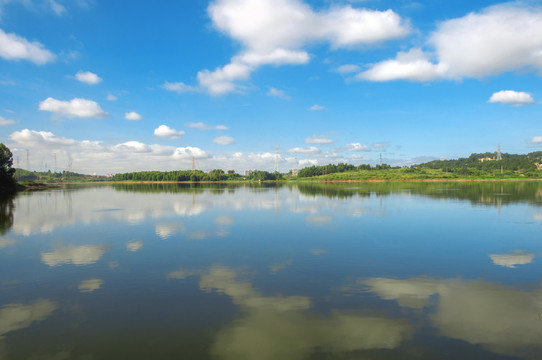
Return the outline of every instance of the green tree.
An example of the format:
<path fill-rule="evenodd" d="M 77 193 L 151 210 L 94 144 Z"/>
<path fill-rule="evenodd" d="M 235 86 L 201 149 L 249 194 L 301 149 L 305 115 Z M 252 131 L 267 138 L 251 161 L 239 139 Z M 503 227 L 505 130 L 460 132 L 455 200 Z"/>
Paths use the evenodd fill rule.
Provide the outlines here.
<path fill-rule="evenodd" d="M 0 143 L 0 185 L 2 192 L 7 192 L 15 190 L 15 181 L 13 176 L 15 171 L 12 167 L 13 163 L 13 156 L 9 148 L 2 143 Z"/>

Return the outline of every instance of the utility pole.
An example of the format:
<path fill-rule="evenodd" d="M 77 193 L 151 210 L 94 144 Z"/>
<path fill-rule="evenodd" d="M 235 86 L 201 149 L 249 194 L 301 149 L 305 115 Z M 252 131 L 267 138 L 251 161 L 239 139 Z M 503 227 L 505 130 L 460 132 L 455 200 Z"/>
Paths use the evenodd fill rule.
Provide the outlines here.
<path fill-rule="evenodd" d="M 192 172 L 195 173 L 195 158 L 193 154 L 192 157 Z"/>
<path fill-rule="evenodd" d="M 279 171 L 279 167 L 278 162 L 279 164 L 279 156 L 278 152 L 279 150 L 279 146 L 277 143 L 275 150 L 275 172 L 278 173 Z"/>
<path fill-rule="evenodd" d="M 382 166 L 382 155 L 380 152 L 379 161 L 380 166 Z"/>
<path fill-rule="evenodd" d="M 497 148 L 497 160 L 502 160 L 501 145 L 500 143 L 499 146 Z M 503 173 L 503 169 L 502 164 L 501 162 L 501 174 Z"/>

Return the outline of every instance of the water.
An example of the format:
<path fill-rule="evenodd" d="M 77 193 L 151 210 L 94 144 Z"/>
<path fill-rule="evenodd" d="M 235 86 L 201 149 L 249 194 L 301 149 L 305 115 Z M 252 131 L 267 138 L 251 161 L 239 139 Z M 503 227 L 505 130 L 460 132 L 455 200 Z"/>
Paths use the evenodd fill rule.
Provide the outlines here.
<path fill-rule="evenodd" d="M 472 183 L 301 184 L 297 186 L 142 185 L 94 186 L 22 194 L 0 203 L 0 359 L 475 359 L 541 359 L 542 350 L 542 182 Z"/>

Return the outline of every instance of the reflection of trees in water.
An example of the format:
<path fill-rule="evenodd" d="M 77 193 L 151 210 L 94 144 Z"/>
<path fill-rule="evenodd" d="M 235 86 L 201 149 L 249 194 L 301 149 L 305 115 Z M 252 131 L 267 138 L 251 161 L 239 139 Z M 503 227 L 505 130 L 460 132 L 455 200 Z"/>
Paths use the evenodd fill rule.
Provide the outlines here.
<path fill-rule="evenodd" d="M 219 195 L 226 193 L 232 194 L 240 190 L 252 192 L 265 192 L 282 188 L 287 188 L 292 192 L 299 191 L 300 194 L 316 197 L 322 196 L 330 198 L 345 199 L 352 197 L 386 196 L 407 193 L 441 199 L 467 200 L 475 204 L 491 206 L 500 206 L 512 203 L 523 202 L 535 205 L 542 205 L 542 182 L 534 181 L 517 181 L 513 182 L 396 182 L 374 183 L 257 183 L 193 183 L 189 184 L 169 183 L 134 184 L 116 184 L 112 186 L 118 191 L 149 193 L 186 193 L 199 194 L 206 193 Z"/>
<path fill-rule="evenodd" d="M 14 215 L 13 217 L 14 203 L 14 196 L 10 196 L 4 197 L 0 200 L 0 235 L 4 235 L 13 225 Z"/>
<path fill-rule="evenodd" d="M 476 204 L 492 206 L 499 206 L 512 203 L 523 202 L 535 205 L 542 205 L 542 182 L 530 181 L 523 182 L 405 182 L 373 183 L 352 183 L 344 184 L 322 183 L 301 183 L 296 185 L 303 195 L 323 196 L 342 199 L 355 196 L 362 197 L 367 197 L 373 194 L 380 196 L 386 196 L 394 194 L 402 194 L 406 193 L 442 199 L 466 200 Z"/>

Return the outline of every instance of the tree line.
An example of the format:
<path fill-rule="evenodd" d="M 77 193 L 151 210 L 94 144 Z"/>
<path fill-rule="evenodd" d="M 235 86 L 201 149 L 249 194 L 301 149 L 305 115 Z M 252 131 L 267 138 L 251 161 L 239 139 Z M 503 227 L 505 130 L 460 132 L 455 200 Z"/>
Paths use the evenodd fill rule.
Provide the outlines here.
<path fill-rule="evenodd" d="M 362 164 L 358 166 L 355 166 L 351 164 L 340 163 L 338 164 L 332 164 L 319 166 L 313 165 L 315 166 L 306 167 L 299 170 L 298 175 L 300 177 L 311 177 L 344 172 L 360 170 L 383 170 L 390 169 L 391 166 L 384 164 L 380 165 L 372 166 L 368 164 Z"/>

